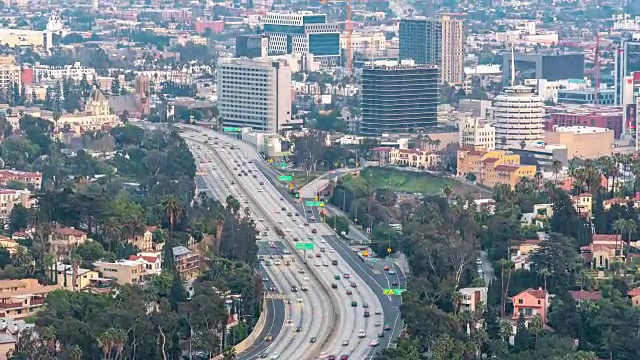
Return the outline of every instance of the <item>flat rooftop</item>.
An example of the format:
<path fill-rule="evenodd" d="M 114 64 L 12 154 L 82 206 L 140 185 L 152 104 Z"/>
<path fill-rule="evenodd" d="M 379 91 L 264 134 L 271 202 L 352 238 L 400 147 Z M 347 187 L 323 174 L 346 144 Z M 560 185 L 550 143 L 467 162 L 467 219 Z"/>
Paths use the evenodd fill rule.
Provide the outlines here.
<path fill-rule="evenodd" d="M 613 131 L 607 128 L 592 127 L 586 126 L 556 126 L 554 128 L 555 132 L 570 133 L 580 134 L 581 133 L 600 133 L 608 132 Z"/>

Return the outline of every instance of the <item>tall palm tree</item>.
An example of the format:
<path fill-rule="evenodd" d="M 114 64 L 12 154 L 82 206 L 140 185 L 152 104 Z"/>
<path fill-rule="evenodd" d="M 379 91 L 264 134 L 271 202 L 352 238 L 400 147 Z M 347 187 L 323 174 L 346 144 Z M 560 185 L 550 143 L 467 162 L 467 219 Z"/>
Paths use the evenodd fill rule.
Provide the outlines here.
<path fill-rule="evenodd" d="M 175 223 L 179 221 L 181 215 L 184 209 L 182 202 L 174 197 L 172 196 L 166 198 L 162 203 L 162 210 L 165 217 L 169 222 L 169 239 L 171 242 L 174 227 Z"/>
<path fill-rule="evenodd" d="M 562 164 L 561 162 L 557 160 L 553 160 L 552 165 L 552 169 L 554 174 L 554 178 L 557 185 L 558 179 L 558 174 L 562 168 Z"/>
<path fill-rule="evenodd" d="M 538 194 L 540 194 L 542 189 L 542 185 L 543 175 L 541 171 L 537 171 L 534 176 L 535 182 L 536 180 L 536 185 L 538 192 Z"/>
<path fill-rule="evenodd" d="M 510 285 L 511 277 L 514 264 L 513 262 L 507 259 L 500 259 L 501 271 L 501 286 L 502 290 L 501 299 L 501 315 L 504 319 L 506 311 L 506 302 Z M 505 270 L 507 274 L 506 285 L 505 287 Z"/>
<path fill-rule="evenodd" d="M 112 328 L 110 328 L 106 330 L 102 334 L 98 336 L 97 341 L 102 350 L 103 354 L 104 359 L 110 359 L 111 357 L 111 352 L 114 344 L 114 340 L 112 332 L 111 333 Z"/>
<path fill-rule="evenodd" d="M 442 192 L 445 196 L 448 202 L 454 191 L 453 187 L 448 184 L 444 184 L 446 185 L 442 188 Z"/>
<path fill-rule="evenodd" d="M 103 232 L 108 244 L 107 252 L 111 252 L 112 244 L 113 240 L 117 239 L 122 235 L 123 229 L 115 220 L 111 218 L 107 222 L 104 226 Z"/>
<path fill-rule="evenodd" d="M 69 350 L 69 356 L 71 360 L 81 360 L 83 356 L 83 353 L 81 348 L 77 345 L 73 345 Z"/>

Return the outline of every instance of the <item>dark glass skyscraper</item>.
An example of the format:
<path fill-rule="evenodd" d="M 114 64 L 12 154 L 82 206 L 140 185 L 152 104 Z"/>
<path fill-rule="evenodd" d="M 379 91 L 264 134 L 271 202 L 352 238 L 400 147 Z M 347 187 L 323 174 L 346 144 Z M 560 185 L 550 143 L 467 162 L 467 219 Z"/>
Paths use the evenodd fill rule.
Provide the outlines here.
<path fill-rule="evenodd" d="M 416 64 L 440 64 L 442 55 L 441 51 L 442 45 L 442 26 L 440 22 L 436 20 L 426 19 L 401 19 L 399 26 L 399 56 L 401 60 L 408 59 L 413 59 Z"/>
<path fill-rule="evenodd" d="M 437 107 L 439 103 L 439 73 L 437 67 L 432 65 L 424 65 L 412 66 L 401 65 L 393 67 L 371 67 L 363 69 L 362 86 L 362 118 L 361 131 L 362 135 L 377 136 L 386 133 L 414 132 L 420 129 L 435 127 L 437 122 Z"/>

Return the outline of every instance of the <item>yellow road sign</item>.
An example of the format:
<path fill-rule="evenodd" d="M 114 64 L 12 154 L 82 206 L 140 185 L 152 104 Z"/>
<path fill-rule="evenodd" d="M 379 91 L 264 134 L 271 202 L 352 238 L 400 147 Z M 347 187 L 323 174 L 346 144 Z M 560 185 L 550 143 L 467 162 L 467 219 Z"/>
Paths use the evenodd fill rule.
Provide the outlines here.
<path fill-rule="evenodd" d="M 389 247 L 387 250 L 388 253 L 391 253 L 392 251 L 391 247 L 390 249 Z"/>
<path fill-rule="evenodd" d="M 366 251 L 363 251 L 363 256 L 366 257 L 368 256 L 368 251 L 364 250 Z"/>
<path fill-rule="evenodd" d="M 271 157 L 269 160 L 270 165 L 271 164 L 273 163 L 273 159 Z"/>
<path fill-rule="evenodd" d="M 289 183 L 289 188 L 290 190 L 293 189 L 293 185 L 294 187 L 293 183 Z"/>
<path fill-rule="evenodd" d="M 393 289 L 383 289 L 383 294 L 386 295 L 394 295 L 394 293 Z"/>
<path fill-rule="evenodd" d="M 319 198 L 317 194 L 314 198 L 314 201 L 318 202 L 319 200 Z"/>

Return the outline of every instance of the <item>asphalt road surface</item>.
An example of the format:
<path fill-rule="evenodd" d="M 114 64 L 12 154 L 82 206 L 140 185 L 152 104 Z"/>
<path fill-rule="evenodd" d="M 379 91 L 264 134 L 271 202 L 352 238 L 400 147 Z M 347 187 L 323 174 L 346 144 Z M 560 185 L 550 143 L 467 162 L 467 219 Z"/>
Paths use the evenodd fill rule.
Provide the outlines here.
<path fill-rule="evenodd" d="M 204 172 L 204 177 L 211 191 L 220 193 L 220 188 L 227 190 L 242 201 L 243 206 L 249 206 L 255 218 L 263 218 L 273 232 L 276 225 L 281 231 L 279 236 L 294 252 L 296 242 L 305 242 L 313 244 L 314 250 L 306 265 L 302 263 L 300 254 L 295 255 L 298 259 L 296 266 L 275 266 L 265 267 L 278 287 L 292 303 L 285 306 L 285 317 L 301 328 L 299 332 L 290 330 L 291 326 L 285 325 L 282 331 L 269 347 L 269 356 L 276 356 L 280 359 L 310 359 L 323 354 L 341 355 L 348 354 L 351 359 L 367 359 L 377 349 L 370 346 L 371 341 L 378 338 L 378 334 L 389 315 L 383 312 L 394 302 L 383 296 L 384 306 L 379 297 L 370 286 L 371 280 L 367 273 L 352 260 L 341 258 L 340 243 L 331 241 L 333 231 L 324 224 L 309 224 L 301 214 L 303 209 L 282 194 L 285 189 L 276 187 L 272 184 L 273 176 L 255 172 L 266 165 L 250 145 L 227 139 L 212 131 L 195 127 L 197 135 L 186 131 L 183 135 L 196 139 L 202 149 L 199 171 Z M 290 286 L 301 286 L 308 283 L 308 291 L 293 292 Z M 203 145 L 205 140 L 211 142 L 217 136 L 219 147 Z M 235 149 L 221 146 L 223 142 L 232 143 Z M 309 341 L 315 336 L 318 341 L 314 345 Z M 375 316 L 378 308 L 382 314 Z M 229 184 L 232 178 L 236 185 Z M 322 246 L 326 252 L 318 251 Z M 337 265 L 332 264 L 333 259 L 337 261 Z M 351 306 L 352 300 L 357 306 Z M 399 323 L 395 320 L 391 325 Z"/>

